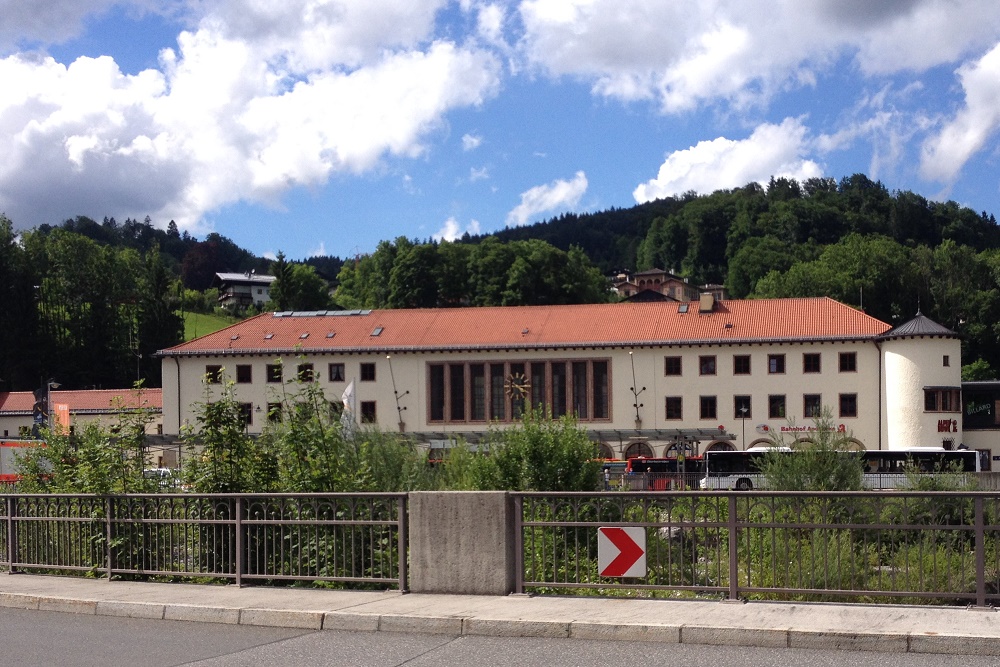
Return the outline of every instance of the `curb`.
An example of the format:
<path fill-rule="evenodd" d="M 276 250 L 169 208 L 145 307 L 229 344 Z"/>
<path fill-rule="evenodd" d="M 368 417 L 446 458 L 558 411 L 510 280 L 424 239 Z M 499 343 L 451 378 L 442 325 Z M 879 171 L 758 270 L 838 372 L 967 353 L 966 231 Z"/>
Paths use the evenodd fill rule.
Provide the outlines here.
<path fill-rule="evenodd" d="M 579 621 L 547 621 L 516 619 L 494 619 L 464 616 L 421 616 L 401 614 L 369 614 L 358 612 L 229 607 L 189 604 L 171 604 L 55 597 L 13 593 L 0 593 L 0 608 L 49 611 L 89 615 L 320 630 L 364 632 L 392 632 L 460 636 L 567 638 L 590 640 L 630 641 L 689 644 L 864 651 L 884 653 L 904 653 L 1000 656 L 1000 638 L 956 634 L 860 633 L 787 629 Z"/>

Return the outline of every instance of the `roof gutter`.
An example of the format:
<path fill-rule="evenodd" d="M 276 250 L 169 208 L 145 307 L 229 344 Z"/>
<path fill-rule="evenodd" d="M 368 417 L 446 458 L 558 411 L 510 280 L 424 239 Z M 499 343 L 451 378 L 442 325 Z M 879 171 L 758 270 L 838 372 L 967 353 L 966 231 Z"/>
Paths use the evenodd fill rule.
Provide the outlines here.
<path fill-rule="evenodd" d="M 239 349 L 225 348 L 198 350 L 161 350 L 155 354 L 159 357 L 237 356 L 256 355 L 282 355 L 364 353 L 406 353 L 487 351 L 502 350 L 589 349 L 618 348 L 641 348 L 728 345 L 747 345 L 828 342 L 865 342 L 878 340 L 876 336 L 859 337 L 855 335 L 808 338 L 728 339 L 631 341 L 613 342 L 536 343 L 427 346 L 387 346 L 371 347 L 365 346 L 310 348 L 299 346 L 291 348 L 255 348 Z"/>

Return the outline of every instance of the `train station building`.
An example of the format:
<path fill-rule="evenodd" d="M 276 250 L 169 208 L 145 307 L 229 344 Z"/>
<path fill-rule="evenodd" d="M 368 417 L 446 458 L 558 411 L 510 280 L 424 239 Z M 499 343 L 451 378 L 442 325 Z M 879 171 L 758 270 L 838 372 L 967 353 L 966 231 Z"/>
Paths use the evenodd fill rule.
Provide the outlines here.
<path fill-rule="evenodd" d="M 220 394 L 224 382 L 232 381 L 250 433 L 258 433 L 281 412 L 277 408 L 307 382 L 318 383 L 334 411 L 346 403 L 359 423 L 406 434 L 429 448 L 446 448 L 458 441 L 477 443 L 491 428 L 517 422 L 526 405 L 540 406 L 557 417 L 573 413 L 608 458 L 746 448 L 780 438 L 808 439 L 816 418 L 825 410 L 859 448 L 902 449 L 916 446 L 991 449 L 993 427 L 964 433 L 959 335 L 919 314 L 896 328 L 830 298 L 719 300 L 707 294 L 694 301 L 504 307 L 266 313 L 161 352 L 163 433 L 174 436 L 195 419 L 197 404 Z"/>

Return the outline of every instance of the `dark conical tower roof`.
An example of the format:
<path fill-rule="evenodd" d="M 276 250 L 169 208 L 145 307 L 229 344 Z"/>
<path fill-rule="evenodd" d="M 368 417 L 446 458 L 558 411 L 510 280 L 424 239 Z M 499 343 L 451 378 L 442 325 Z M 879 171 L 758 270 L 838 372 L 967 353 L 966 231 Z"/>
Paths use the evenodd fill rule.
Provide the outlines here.
<path fill-rule="evenodd" d="M 919 310 L 914 318 L 887 331 L 878 338 L 883 339 L 890 339 L 917 336 L 959 337 L 957 333 L 937 323 L 923 315 Z"/>

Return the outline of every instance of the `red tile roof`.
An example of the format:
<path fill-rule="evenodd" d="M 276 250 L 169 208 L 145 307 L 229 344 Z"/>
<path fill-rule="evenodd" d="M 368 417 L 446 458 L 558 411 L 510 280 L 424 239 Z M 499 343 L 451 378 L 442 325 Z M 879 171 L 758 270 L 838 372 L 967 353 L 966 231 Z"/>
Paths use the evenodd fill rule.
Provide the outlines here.
<path fill-rule="evenodd" d="M 70 390 L 64 391 L 52 390 L 51 395 L 52 404 L 67 404 L 71 413 L 81 413 L 104 414 L 114 412 L 119 404 L 127 408 L 134 408 L 139 406 L 135 390 L 129 389 L 119 389 L 117 390 Z M 35 400 L 32 392 L 1 392 L 0 397 L 0 413 L 31 413 Z M 142 406 L 155 411 L 162 410 L 162 390 L 158 388 L 148 388 L 141 391 Z"/>
<path fill-rule="evenodd" d="M 310 313 L 265 313 L 159 353 L 165 355 L 290 353 L 300 346 L 303 352 L 390 351 L 552 348 L 710 343 L 769 342 L 803 340 L 852 340 L 872 338 L 888 330 L 891 326 L 830 298 L 719 300 L 711 313 L 698 313 L 699 302 L 588 304 L 583 305 L 346 311 Z M 690 312 L 679 312 L 686 304 Z"/>

